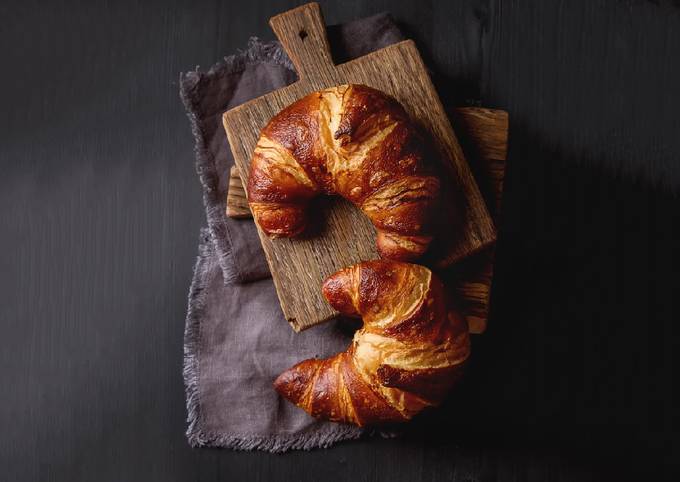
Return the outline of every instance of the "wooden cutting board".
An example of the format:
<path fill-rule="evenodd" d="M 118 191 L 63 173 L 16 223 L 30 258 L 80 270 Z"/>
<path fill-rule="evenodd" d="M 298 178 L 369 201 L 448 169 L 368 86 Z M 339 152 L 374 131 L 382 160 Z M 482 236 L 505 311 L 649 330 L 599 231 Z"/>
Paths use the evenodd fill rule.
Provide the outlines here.
<path fill-rule="evenodd" d="M 497 220 L 499 215 L 506 164 L 509 121 L 507 112 L 499 110 L 471 107 L 453 109 L 452 123 L 460 137 L 465 153 L 493 219 Z M 444 273 L 447 290 L 452 293 L 460 311 L 466 319 L 471 333 L 480 334 L 484 332 L 488 323 L 494 260 L 494 244 L 458 263 Z M 237 219 L 247 219 L 252 217 L 243 185 L 238 173 L 238 169 L 234 166 L 231 171 L 226 208 L 226 216 Z"/>
<path fill-rule="evenodd" d="M 250 159 L 261 130 L 276 113 L 298 99 L 316 90 L 347 83 L 364 84 L 378 89 L 394 97 L 403 105 L 410 115 L 432 138 L 441 155 L 443 165 L 450 180 L 443 183 L 455 192 L 460 218 L 454 229 L 439 235 L 440 240 L 450 240 L 439 258 L 431 262 L 440 266 L 452 263 L 480 250 L 495 240 L 495 228 L 455 135 L 414 43 L 409 40 L 398 43 L 338 66 L 333 64 L 319 5 L 310 3 L 271 18 L 270 24 L 292 61 L 299 76 L 298 82 L 230 110 L 223 115 L 223 122 L 243 183 L 247 185 Z M 314 235 L 290 239 L 269 239 L 263 232 L 259 233 L 281 304 L 284 315 L 295 330 L 299 331 L 331 318 L 336 315 L 322 296 L 320 288 L 323 280 L 335 271 L 358 262 L 377 258 L 374 228 L 365 216 L 347 202 L 334 198 L 332 202 L 320 201 L 323 223 Z"/>

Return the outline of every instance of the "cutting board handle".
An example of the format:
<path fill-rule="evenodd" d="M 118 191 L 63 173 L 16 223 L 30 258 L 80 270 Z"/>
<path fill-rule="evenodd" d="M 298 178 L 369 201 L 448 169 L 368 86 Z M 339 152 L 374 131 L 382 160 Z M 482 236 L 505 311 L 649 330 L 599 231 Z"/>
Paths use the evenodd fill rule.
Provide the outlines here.
<path fill-rule="evenodd" d="M 334 66 L 326 33 L 325 23 L 322 16 L 319 5 L 315 3 L 309 3 L 275 16 L 271 18 L 269 23 L 294 65 L 299 77 L 310 79 L 318 78 L 323 79 L 333 75 Z"/>

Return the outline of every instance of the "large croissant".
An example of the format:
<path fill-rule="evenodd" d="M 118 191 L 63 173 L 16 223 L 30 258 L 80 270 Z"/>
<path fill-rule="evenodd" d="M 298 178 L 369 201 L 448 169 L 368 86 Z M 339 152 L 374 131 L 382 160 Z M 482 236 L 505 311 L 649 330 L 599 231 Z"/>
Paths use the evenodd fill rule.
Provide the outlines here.
<path fill-rule="evenodd" d="M 270 236 L 291 237 L 303 231 L 307 222 L 306 210 L 311 199 L 320 194 L 338 194 L 355 204 L 367 215 L 377 229 L 377 247 L 381 257 L 406 261 L 415 259 L 426 251 L 431 240 L 430 221 L 439 192 L 439 180 L 433 174 L 430 159 L 426 160 L 423 142 L 402 106 L 394 99 L 379 91 L 362 85 L 342 85 L 309 94 L 281 111 L 263 129 L 252 158 L 247 190 L 251 211 L 260 228 Z"/>
<path fill-rule="evenodd" d="M 461 375 L 463 364 L 470 354 L 470 343 L 466 321 L 448 309 L 442 285 L 429 269 L 418 265 L 382 260 L 361 263 L 342 270 L 328 278 L 323 285 L 323 293 L 333 307 L 344 314 L 363 317 L 364 325 L 354 336 L 352 344 L 346 351 L 324 360 L 314 359 L 305 360 L 281 374 L 273 384 L 279 393 L 315 417 L 334 421 L 351 423 L 361 426 L 406 421 L 426 407 L 439 404 Z"/>

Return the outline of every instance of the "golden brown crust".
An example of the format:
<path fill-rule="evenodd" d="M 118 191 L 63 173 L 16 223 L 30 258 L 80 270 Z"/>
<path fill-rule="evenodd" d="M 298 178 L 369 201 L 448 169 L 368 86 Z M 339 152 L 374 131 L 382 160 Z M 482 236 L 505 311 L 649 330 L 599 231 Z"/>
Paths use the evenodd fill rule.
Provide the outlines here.
<path fill-rule="evenodd" d="M 352 343 L 346 351 L 325 360 L 310 359 L 299 363 L 279 376 L 273 384 L 279 393 L 315 417 L 364 426 L 405 421 L 426 407 L 439 404 L 462 374 L 464 364 L 470 353 L 470 341 L 465 320 L 448 309 L 442 283 L 425 267 L 400 262 L 380 260 L 361 263 L 342 270 L 327 279 L 322 289 L 329 303 L 342 314 L 362 317 L 365 325 L 356 332 Z"/>
<path fill-rule="evenodd" d="M 396 100 L 377 90 L 361 85 L 342 85 L 309 94 L 281 111 L 263 129 L 252 159 L 247 191 L 254 217 L 262 229 L 270 236 L 294 236 L 304 229 L 306 221 L 305 210 L 310 199 L 320 193 L 341 195 L 363 210 L 378 230 L 378 249 L 382 257 L 400 260 L 412 260 L 423 254 L 431 241 L 430 222 L 439 194 L 439 181 L 432 171 L 432 161 L 427 160 L 423 141 L 402 107 Z"/>

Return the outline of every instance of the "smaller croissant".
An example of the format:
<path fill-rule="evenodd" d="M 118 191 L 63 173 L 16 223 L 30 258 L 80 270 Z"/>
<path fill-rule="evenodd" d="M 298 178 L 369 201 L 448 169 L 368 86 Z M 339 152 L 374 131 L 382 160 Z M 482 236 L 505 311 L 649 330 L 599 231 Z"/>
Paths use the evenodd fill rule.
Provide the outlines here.
<path fill-rule="evenodd" d="M 363 85 L 342 85 L 311 93 L 279 112 L 263 129 L 253 154 L 247 188 L 250 208 L 259 227 L 270 237 L 290 237 L 301 233 L 307 227 L 307 212 L 312 199 L 320 194 L 339 195 L 350 201 L 365 213 L 377 229 L 377 248 L 382 258 L 406 261 L 415 260 L 427 250 L 432 238 L 431 226 L 439 196 L 440 182 L 433 172 L 433 164 L 423 140 L 404 109 L 396 100 L 377 90 Z"/>
<path fill-rule="evenodd" d="M 324 360 L 310 359 L 301 362 L 281 374 L 274 382 L 275 389 L 283 396 L 316 418 L 364 426 L 407 421 L 426 407 L 438 405 L 461 376 L 464 363 L 471 352 L 467 322 L 448 308 L 442 283 L 424 266 L 384 260 L 361 263 L 337 272 L 324 282 L 323 293 L 332 306 L 344 315 L 362 316 L 365 325 L 355 333 L 352 343 L 346 351 Z"/>

